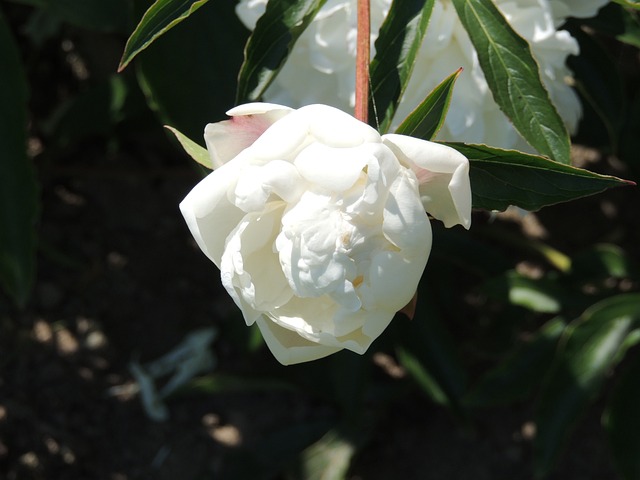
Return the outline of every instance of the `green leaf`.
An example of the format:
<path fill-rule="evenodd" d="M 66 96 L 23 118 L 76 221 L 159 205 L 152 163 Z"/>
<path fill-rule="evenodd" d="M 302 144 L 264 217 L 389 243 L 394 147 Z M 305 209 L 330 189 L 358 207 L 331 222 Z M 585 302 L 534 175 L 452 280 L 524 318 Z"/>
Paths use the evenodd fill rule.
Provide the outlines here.
<path fill-rule="evenodd" d="M 557 282 L 546 279 L 533 279 L 522 275 L 515 271 L 511 271 L 484 284 L 484 288 L 490 295 L 518 306 L 540 313 L 558 313 L 561 309 L 563 298 L 566 294 Z"/>
<path fill-rule="evenodd" d="M 552 364 L 558 341 L 566 325 L 562 318 L 556 318 L 543 326 L 529 342 L 520 345 L 494 368 L 483 375 L 475 386 L 464 398 L 464 404 L 469 407 L 483 407 L 507 404 L 527 399 L 538 386 Z"/>
<path fill-rule="evenodd" d="M 536 475 L 541 479 L 549 472 L 559 454 L 560 450 L 580 416 L 593 398 L 597 395 L 606 375 L 619 359 L 619 351 L 623 346 L 628 334 L 640 319 L 640 294 L 628 294 L 613 297 L 595 304 L 584 313 L 581 318 L 568 327 L 562 340 L 564 347 L 559 353 L 557 361 L 544 386 L 536 408 L 535 420 L 537 427 L 537 433 L 534 445 Z"/>
<path fill-rule="evenodd" d="M 382 134 L 389 129 L 399 101 L 409 81 L 417 53 L 421 46 L 428 24 L 435 0 L 404 0 L 392 3 L 388 14 L 380 29 L 379 36 L 375 43 L 376 54 L 370 65 L 371 93 L 371 100 L 370 111 L 382 116 L 379 120 L 379 130 Z"/>
<path fill-rule="evenodd" d="M 183 134 L 178 130 L 169 126 L 165 126 L 166 129 L 173 133 L 187 154 L 198 163 L 209 169 L 213 168 L 211 159 L 207 149 L 203 147 Z"/>
<path fill-rule="evenodd" d="M 284 64 L 296 41 L 327 0 L 281 0 L 268 3 L 265 12 L 259 19 L 254 30 L 249 39 L 245 48 L 245 59 L 238 76 L 237 104 L 258 100 L 273 80 Z"/>
<path fill-rule="evenodd" d="M 17 304 L 23 306 L 27 300 L 34 280 L 36 239 L 35 226 L 38 215 L 38 193 L 34 170 L 26 152 L 27 122 L 27 79 L 20 61 L 19 51 L 0 9 L 0 70 L 3 82 L 0 91 L 0 158 L 0 283 Z"/>
<path fill-rule="evenodd" d="M 609 438 L 609 442 L 618 470 L 623 476 L 625 480 L 635 480 L 640 478 L 640 433 L 640 380 L 640 352 L 636 351 L 634 356 L 627 365 L 617 382 L 607 406 L 603 419 L 603 423 Z"/>
<path fill-rule="evenodd" d="M 504 150 L 488 146 L 456 143 L 447 143 L 470 159 L 470 174 L 474 208 L 503 211 L 511 204 L 527 210 L 534 211 L 546 206 L 571 200 L 601 192 L 612 187 L 632 183 L 615 177 L 602 175 L 553 161 L 546 158 L 511 150 Z"/>
<path fill-rule="evenodd" d="M 432 140 L 436 135 L 442 126 L 449 108 L 453 87 L 463 68 L 460 68 L 440 83 L 410 115 L 400 124 L 395 133 L 407 135 L 427 140 Z"/>
<path fill-rule="evenodd" d="M 564 164 L 570 164 L 570 142 L 568 133 L 564 124 L 552 103 L 540 79 L 537 63 L 533 57 L 528 43 L 515 32 L 491 0 L 452 0 L 459 17 L 469 36 L 477 52 L 480 65 L 497 104 L 510 119 L 517 130 L 538 152 Z"/>
<path fill-rule="evenodd" d="M 159 37 L 187 18 L 198 9 L 205 4 L 209 0 L 157 0 L 145 13 L 127 42 L 117 71 L 122 71 L 132 60 L 136 55 L 146 48 Z"/>
<path fill-rule="evenodd" d="M 572 278 L 578 284 L 585 282 L 597 280 L 605 280 L 611 278 L 622 278 L 634 275 L 637 277 L 639 273 L 638 268 L 628 257 L 623 249 L 613 244 L 600 244 L 578 253 L 573 257 L 570 274 Z"/>
<path fill-rule="evenodd" d="M 171 125 L 191 139 L 202 139 L 206 124 L 227 118 L 225 112 L 232 107 L 236 86 L 236 74 L 242 59 L 242 46 L 247 36 L 246 30 L 236 16 L 233 2 L 209 2 L 187 21 L 177 26 L 158 39 L 137 59 L 136 70 L 140 84 L 153 110 L 158 113 L 163 124 Z M 224 48 L 211 48 L 216 45 L 224 45 Z"/>

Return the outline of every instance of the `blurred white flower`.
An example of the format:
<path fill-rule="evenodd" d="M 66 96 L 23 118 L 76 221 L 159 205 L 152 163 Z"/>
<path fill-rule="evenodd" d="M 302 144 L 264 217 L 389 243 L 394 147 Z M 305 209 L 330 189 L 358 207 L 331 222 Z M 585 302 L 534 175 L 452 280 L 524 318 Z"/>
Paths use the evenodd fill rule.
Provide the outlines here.
<path fill-rule="evenodd" d="M 401 135 L 380 135 L 374 129 L 332 106 L 312 105 L 293 110 L 279 105 L 257 103 L 238 106 L 229 112 L 233 119 L 206 126 L 205 138 L 215 170 L 195 187 L 179 206 L 200 249 L 220 268 L 222 283 L 240 309 L 248 326 L 256 322 L 275 357 L 285 365 L 324 357 L 345 348 L 362 354 L 387 326 L 395 314 L 412 300 L 431 248 L 431 229 L 425 210 L 448 226 L 459 224 L 469 228 L 471 207 L 468 159 L 449 147 Z"/>
<path fill-rule="evenodd" d="M 286 63 L 265 95 L 265 100 L 295 108 L 315 103 L 326 104 L 351 113 L 355 102 L 355 67 L 357 28 L 357 0 L 327 0 L 312 22 L 298 39 Z M 242 22 L 252 31 L 258 19 L 265 11 L 267 0 L 241 0 L 236 9 L 237 14 Z M 371 45 L 376 40 L 378 31 L 389 9 L 392 0 L 371 0 Z"/>
<path fill-rule="evenodd" d="M 551 0 L 549 1 L 555 20 L 557 26 L 562 25 L 568 17 L 581 18 L 587 18 L 595 16 L 602 7 L 609 3 L 609 0 Z"/>
<path fill-rule="evenodd" d="M 415 64 L 413 75 L 396 114 L 394 124 L 398 125 L 425 97 L 441 81 L 460 67 L 465 68 L 455 87 L 448 116 L 438 136 L 441 140 L 483 143 L 499 147 L 531 150 L 493 100 L 473 47 L 449 0 L 436 0 L 427 32 Z M 356 15 L 356 0 L 328 0 L 312 23 L 298 40 L 286 64 L 265 95 L 265 100 L 295 107 L 319 102 L 332 105 L 349 112 L 354 107 Z M 582 112 L 578 97 L 569 85 L 572 74 L 565 64 L 568 56 L 579 54 L 578 42 L 566 31 L 557 29 L 569 15 L 584 17 L 594 15 L 607 0 L 495 0 L 496 5 L 518 33 L 529 42 L 540 67 L 542 80 L 570 132 L 575 132 Z M 268 0 L 241 0 L 236 12 L 248 28 L 253 29 Z M 372 0 L 371 37 L 373 42 L 391 4 L 391 0 Z"/>

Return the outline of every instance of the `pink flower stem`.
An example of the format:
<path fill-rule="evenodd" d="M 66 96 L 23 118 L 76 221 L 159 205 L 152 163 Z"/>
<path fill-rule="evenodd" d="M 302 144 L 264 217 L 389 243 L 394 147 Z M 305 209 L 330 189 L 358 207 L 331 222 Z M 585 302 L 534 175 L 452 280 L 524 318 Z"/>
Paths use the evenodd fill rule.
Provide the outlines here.
<path fill-rule="evenodd" d="M 370 0 L 358 0 L 357 21 L 357 42 L 356 65 L 355 113 L 355 117 L 364 123 L 368 123 L 369 70 L 370 56 Z"/>

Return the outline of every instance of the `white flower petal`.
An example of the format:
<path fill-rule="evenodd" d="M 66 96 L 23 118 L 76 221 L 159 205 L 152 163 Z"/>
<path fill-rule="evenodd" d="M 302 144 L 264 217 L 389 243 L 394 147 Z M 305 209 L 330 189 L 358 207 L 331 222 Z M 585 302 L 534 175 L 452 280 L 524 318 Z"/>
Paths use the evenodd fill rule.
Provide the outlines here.
<path fill-rule="evenodd" d="M 336 108 L 325 105 L 310 105 L 298 109 L 297 112 L 300 116 L 306 116 L 309 127 L 309 133 L 313 136 L 315 140 L 326 146 L 339 148 L 354 147 L 367 143 L 380 143 L 380 136 L 377 131 L 368 125 L 355 119 L 354 117 Z"/>
<path fill-rule="evenodd" d="M 205 127 L 204 138 L 212 160 L 213 169 L 218 168 L 236 156 L 242 151 L 254 143 L 272 124 L 292 111 L 290 108 L 268 103 L 251 103 L 238 106 L 226 112 L 232 119 L 210 124 Z"/>
<path fill-rule="evenodd" d="M 395 125 L 399 124 L 443 79 L 460 67 L 465 68 L 454 89 L 450 110 L 437 138 L 448 141 L 463 141 L 469 143 L 483 143 L 503 148 L 516 148 L 533 151 L 513 127 L 508 118 L 497 108 L 478 61 L 477 55 L 451 1 L 447 0 L 436 0 L 422 46 L 418 52 L 411 79 L 396 112 Z M 266 91 L 264 98 L 295 107 L 317 103 L 331 104 L 351 113 L 354 104 L 355 78 L 354 72 L 356 27 L 355 14 L 355 0 L 332 0 L 325 4 L 298 40 L 279 75 Z M 541 78 L 569 131 L 574 133 L 583 109 L 565 80 L 573 75 L 565 65 L 568 56 L 575 54 L 575 46 L 563 41 L 563 36 L 571 37 L 567 31 L 558 30 L 569 16 L 584 18 L 594 15 L 608 0 L 495 0 L 496 7 L 503 13 L 517 33 L 530 43 L 532 53 L 541 68 Z M 240 0 L 241 18 L 250 29 L 255 25 L 255 18 L 264 8 L 265 0 Z M 371 11 L 372 40 L 374 40 L 391 4 L 391 0 L 372 0 Z"/>
<path fill-rule="evenodd" d="M 411 253 L 415 250 L 430 249 L 431 229 L 429 222 L 419 198 L 415 181 L 405 170 L 392 184 L 389 191 L 389 197 L 384 207 L 382 229 L 385 236 L 391 243 L 400 249 L 408 249 Z"/>
<path fill-rule="evenodd" d="M 595 16 L 600 8 L 609 3 L 609 0 L 553 0 L 549 2 L 554 14 L 556 20 L 556 24 L 559 25 L 566 21 L 566 17 L 585 18 Z"/>
<path fill-rule="evenodd" d="M 291 331 L 310 342 L 317 343 L 340 349 L 346 349 L 362 355 L 393 318 L 395 311 L 382 307 L 371 311 L 361 310 L 354 312 L 349 312 L 339 309 L 326 297 L 311 299 L 303 299 L 294 296 L 289 303 L 271 313 L 270 320 L 287 330 Z M 364 334 L 365 329 L 369 333 L 377 332 L 376 336 Z"/>
<path fill-rule="evenodd" d="M 288 302 L 294 294 L 279 266 L 278 254 L 273 251 L 273 241 L 279 229 L 280 219 L 285 206 L 282 201 L 268 206 L 263 212 L 247 214 L 239 223 L 236 229 L 229 235 L 220 265 L 221 275 L 223 285 L 241 309 L 248 324 L 252 324 L 261 312 L 272 310 Z"/>
<path fill-rule="evenodd" d="M 430 210 L 448 222 L 460 194 L 469 165 L 457 162 L 447 147 L 396 135 L 382 137 L 367 125 L 332 107 L 314 105 L 287 113 L 266 129 L 258 139 L 198 184 L 180 206 L 199 247 L 220 267 L 222 283 L 250 325 L 256 321 L 274 355 L 285 365 L 319 358 L 343 349 L 363 354 L 414 294 L 431 248 L 431 228 L 422 203 L 419 180 L 423 180 Z M 283 111 L 274 106 L 255 104 L 231 110 L 241 119 L 262 112 Z"/>
<path fill-rule="evenodd" d="M 286 202 L 293 203 L 301 196 L 305 189 L 306 183 L 299 174 L 297 169 L 291 163 L 279 160 L 274 160 L 264 165 L 250 166 L 243 170 L 235 189 L 235 204 L 246 212 L 261 210 L 273 195 Z"/>
<path fill-rule="evenodd" d="M 280 326 L 264 316 L 261 316 L 256 322 L 268 347 L 276 359 L 283 365 L 290 365 L 319 359 L 340 351 L 341 347 L 332 347 L 309 341 L 300 336 L 296 333 Z"/>
<path fill-rule="evenodd" d="M 291 113 L 281 119 L 270 127 L 268 135 L 263 135 L 256 140 L 250 148 L 250 155 L 254 161 L 263 162 L 278 159 L 288 161 L 293 161 L 298 153 L 305 147 L 312 142 L 309 133 L 308 117 L 304 115 L 300 115 L 298 110 Z"/>
<path fill-rule="evenodd" d="M 336 148 L 318 143 L 314 143 L 303 150 L 296 158 L 295 165 L 300 173 L 308 182 L 313 183 L 323 188 L 340 192 L 347 190 L 357 181 L 370 158 L 359 149 L 351 148 Z"/>
<path fill-rule="evenodd" d="M 240 160 L 228 163 L 214 171 L 196 185 L 180 204 L 180 208 L 188 227 L 201 250 L 219 267 L 227 236 L 232 232 L 245 213 L 229 201 L 229 190 L 233 189 L 244 163 Z"/>
<path fill-rule="evenodd" d="M 401 163 L 413 170 L 420 184 L 419 190 L 425 210 L 436 218 L 444 222 L 446 227 L 460 224 L 469 229 L 471 221 L 471 190 L 469 178 L 469 163 L 466 157 L 452 148 L 436 143 L 426 141 L 403 135 L 389 134 L 383 136 L 383 141 L 396 155 Z"/>
<path fill-rule="evenodd" d="M 252 30 L 254 29 L 258 19 L 266 11 L 267 0 L 245 0 L 240 2 L 236 6 L 236 13 L 245 26 Z"/>

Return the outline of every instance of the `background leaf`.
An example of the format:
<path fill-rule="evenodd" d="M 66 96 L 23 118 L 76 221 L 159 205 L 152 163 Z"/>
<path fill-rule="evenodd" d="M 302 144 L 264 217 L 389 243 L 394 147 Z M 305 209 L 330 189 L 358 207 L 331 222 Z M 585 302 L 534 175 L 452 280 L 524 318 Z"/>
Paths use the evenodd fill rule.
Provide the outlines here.
<path fill-rule="evenodd" d="M 581 97 L 596 113 L 605 128 L 608 138 L 606 143 L 616 152 L 617 145 L 624 118 L 624 89 L 618 70 L 606 51 L 592 36 L 584 32 L 579 25 L 569 29 L 580 45 L 580 55 L 568 57 L 567 64 L 575 74 L 576 88 Z M 587 142 L 598 136 L 599 132 L 595 131 L 580 132 L 580 137 L 586 137 Z"/>
<path fill-rule="evenodd" d="M 563 340 L 564 346 L 540 396 L 535 417 L 537 433 L 534 445 L 536 474 L 541 478 L 549 471 L 559 454 L 561 447 L 567 439 L 573 427 L 589 403 L 598 392 L 605 376 L 619 358 L 619 350 L 624 343 L 627 335 L 640 319 L 640 293 L 616 296 L 596 304 L 586 311 L 578 321 L 568 328 Z"/>
<path fill-rule="evenodd" d="M 482 145 L 469 145 L 457 143 L 447 143 L 452 147 L 464 154 L 470 161 L 471 168 L 470 173 L 474 208 L 481 208 L 491 210 L 504 210 L 511 204 L 527 210 L 534 211 L 546 206 L 575 199 L 597 193 L 611 187 L 624 185 L 625 181 L 609 176 L 600 175 L 589 171 L 558 163 L 543 157 L 510 150 L 503 150 Z"/>
<path fill-rule="evenodd" d="M 194 160 L 206 168 L 212 169 L 212 162 L 209 154 L 206 148 L 203 147 L 189 138 L 178 130 L 169 126 L 164 127 L 173 134 L 179 142 L 187 154 Z"/>
<path fill-rule="evenodd" d="M 452 93 L 455 82 L 463 70 L 460 68 L 440 83 L 410 115 L 400 124 L 395 133 L 407 135 L 427 140 L 432 140 L 436 135 L 442 126 L 449 108 Z"/>
<path fill-rule="evenodd" d="M 556 318 L 543 326 L 529 342 L 520 345 L 494 368 L 485 373 L 464 398 L 464 405 L 472 407 L 483 407 L 507 404 L 529 398 L 535 388 L 539 387 L 541 382 L 552 363 L 557 346 L 558 340 L 563 332 L 566 324 L 562 318 Z"/>
<path fill-rule="evenodd" d="M 640 273 L 637 266 L 631 260 L 620 247 L 612 244 L 599 244 L 577 253 L 573 258 L 572 261 L 570 274 L 574 283 L 578 285 L 585 282 L 591 282 L 599 279 L 603 280 L 613 278 L 638 277 Z"/>
<path fill-rule="evenodd" d="M 206 3 L 209 0 L 157 0 L 145 13 L 134 31 L 127 41 L 118 70 L 122 71 L 131 61 L 137 54 L 146 48 L 159 37 L 181 22 Z"/>
<path fill-rule="evenodd" d="M 20 305 L 24 305 L 27 300 L 34 280 L 36 239 L 35 225 L 38 214 L 38 195 L 34 171 L 26 152 L 27 100 L 27 80 L 21 64 L 19 52 L 1 10 L 0 12 L 0 70 L 3 82 L 0 92 L 0 159 L 0 281 L 11 297 Z"/>
<path fill-rule="evenodd" d="M 237 72 L 242 60 L 242 46 L 247 37 L 247 32 L 237 19 L 232 2 L 209 2 L 186 22 L 179 25 L 159 38 L 140 56 L 136 65 L 139 81 L 153 108 L 160 115 L 162 122 L 176 128 L 188 137 L 204 145 L 203 132 L 206 124 L 226 118 L 225 112 L 233 106 Z"/>
<path fill-rule="evenodd" d="M 238 89 L 236 99 L 238 104 L 258 100 L 283 66 L 295 42 L 327 0 L 281 0 L 268 3 L 265 12 L 258 20 L 245 48 L 245 59 L 238 76 Z"/>
<path fill-rule="evenodd" d="M 422 44 L 434 4 L 434 0 L 406 0 L 401 2 L 393 2 L 387 15 L 380 29 L 379 35 L 375 43 L 376 54 L 370 65 L 371 93 L 371 100 L 370 111 L 383 116 L 377 120 L 379 124 L 378 130 L 382 133 L 388 131 L 394 116 L 399 101 L 408 83 L 414 64 L 417 53 Z"/>
<path fill-rule="evenodd" d="M 567 295 L 560 286 L 555 282 L 545 279 L 538 279 L 530 278 L 515 271 L 510 271 L 505 274 L 493 279 L 485 284 L 484 289 L 491 295 L 509 303 L 541 313 L 558 313 L 561 309 L 563 296 Z"/>
<path fill-rule="evenodd" d="M 480 65 L 496 102 L 502 110 L 511 120 L 518 131 L 538 152 L 564 164 L 570 164 L 570 141 L 565 125 L 550 100 L 549 96 L 540 79 L 537 63 L 533 57 L 528 43 L 517 34 L 513 30 L 491 0 L 452 0 L 459 17 L 469 36 L 477 52 Z"/>

